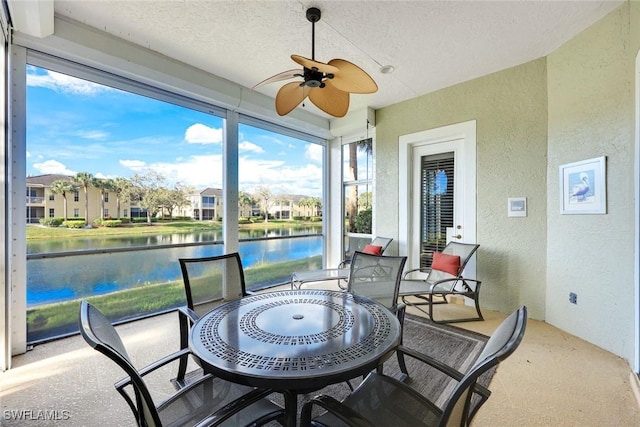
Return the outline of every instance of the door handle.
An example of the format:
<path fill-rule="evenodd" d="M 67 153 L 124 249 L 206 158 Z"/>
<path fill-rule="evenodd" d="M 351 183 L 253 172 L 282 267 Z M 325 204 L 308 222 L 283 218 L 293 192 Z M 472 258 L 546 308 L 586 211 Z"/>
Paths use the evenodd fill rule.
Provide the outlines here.
<path fill-rule="evenodd" d="M 453 237 L 453 238 L 457 239 L 461 239 L 463 237 L 459 234 L 451 237 Z"/>

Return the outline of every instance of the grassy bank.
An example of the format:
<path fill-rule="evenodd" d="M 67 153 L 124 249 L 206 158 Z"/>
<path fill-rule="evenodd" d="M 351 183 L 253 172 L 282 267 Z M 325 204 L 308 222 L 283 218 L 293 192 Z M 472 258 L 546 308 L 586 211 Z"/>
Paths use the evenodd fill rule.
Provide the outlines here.
<path fill-rule="evenodd" d="M 185 304 L 184 284 L 180 281 L 150 284 L 102 295 L 86 298 L 97 307 L 113 322 L 117 322 L 149 315 L 178 307 Z M 79 299 L 60 303 L 37 306 L 27 310 L 27 342 L 36 342 L 58 336 L 74 333 L 78 331 L 78 321 Z M 321 268 L 321 256 L 308 259 L 264 265 L 245 269 L 245 279 L 248 287 L 286 282 L 293 271 L 309 270 Z"/>

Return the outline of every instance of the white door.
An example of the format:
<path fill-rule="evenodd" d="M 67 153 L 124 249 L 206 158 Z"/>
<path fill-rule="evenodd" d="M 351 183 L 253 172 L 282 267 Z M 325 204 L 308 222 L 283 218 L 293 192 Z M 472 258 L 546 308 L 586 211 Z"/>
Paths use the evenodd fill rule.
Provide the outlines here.
<path fill-rule="evenodd" d="M 465 243 L 476 243 L 476 152 L 475 121 L 467 122 L 406 135 L 400 136 L 400 191 L 399 244 L 400 254 L 408 257 L 407 268 L 418 268 L 420 264 L 420 249 L 422 241 L 426 239 L 424 235 L 424 197 L 421 196 L 423 187 L 423 170 L 425 160 L 440 159 L 451 160 L 449 172 L 453 171 L 453 197 L 448 197 L 447 208 L 443 209 L 450 218 L 442 222 L 443 226 L 442 233 L 446 232 L 446 242 L 453 240 Z M 475 278 L 475 261 L 472 260 L 465 270 L 465 275 Z M 442 181 L 438 177 L 437 181 L 442 185 Z"/>

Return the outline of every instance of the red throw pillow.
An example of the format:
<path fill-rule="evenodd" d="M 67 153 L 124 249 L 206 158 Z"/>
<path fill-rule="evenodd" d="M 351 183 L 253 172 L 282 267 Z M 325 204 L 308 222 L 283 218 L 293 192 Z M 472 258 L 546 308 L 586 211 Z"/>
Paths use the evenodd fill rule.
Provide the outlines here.
<path fill-rule="evenodd" d="M 379 256 L 382 255 L 382 246 L 379 246 L 368 244 L 363 248 L 362 252 L 369 254 L 375 255 Z"/>
<path fill-rule="evenodd" d="M 437 270 L 445 272 L 450 274 L 457 277 L 460 266 L 460 256 L 454 255 L 443 254 L 439 252 L 434 252 L 433 257 L 431 268 Z"/>

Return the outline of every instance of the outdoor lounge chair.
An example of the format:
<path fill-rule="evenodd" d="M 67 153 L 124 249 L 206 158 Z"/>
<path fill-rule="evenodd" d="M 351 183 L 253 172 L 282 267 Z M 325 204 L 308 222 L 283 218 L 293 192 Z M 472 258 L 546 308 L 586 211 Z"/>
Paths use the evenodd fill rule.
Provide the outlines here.
<path fill-rule="evenodd" d="M 291 283 L 291 289 L 300 288 L 304 283 L 331 280 L 337 280 L 340 288 L 344 290 L 349 276 L 349 268 L 353 252 L 335 268 L 295 272 L 292 274 Z M 383 255 L 386 250 L 389 246 L 393 239 L 384 237 L 377 236 L 362 248 L 353 251 L 360 251 L 374 255 Z"/>
<path fill-rule="evenodd" d="M 399 295 L 406 305 L 415 307 L 429 316 L 434 323 L 448 323 L 483 320 L 479 302 L 479 295 L 481 282 L 477 280 L 463 277 L 463 272 L 467 264 L 478 248 L 479 244 L 468 244 L 456 242 L 449 242 L 441 253 L 435 252 L 431 267 L 427 270 L 419 269 L 406 270 L 400 285 Z M 457 295 L 473 299 L 478 317 L 439 320 L 434 319 L 433 305 L 448 303 L 447 297 Z M 426 278 L 413 278 L 416 273 L 427 273 Z M 412 301 L 410 297 L 418 298 L 419 302 Z M 424 311 L 421 307 L 427 305 L 428 309 Z"/>
<path fill-rule="evenodd" d="M 187 305 L 178 309 L 180 332 L 180 349 L 188 349 L 188 339 L 191 326 L 205 313 L 209 311 L 223 299 L 223 292 L 225 281 L 240 286 L 240 297 L 247 295 L 244 273 L 239 253 L 235 252 L 228 254 L 210 257 L 190 258 L 180 258 L 179 261 L 182 273 Z M 180 384 L 184 384 L 188 360 L 187 354 L 181 358 L 176 381 Z"/>
<path fill-rule="evenodd" d="M 204 375 L 171 393 L 161 403 L 156 404 L 144 379 L 146 375 L 153 373 L 159 374 L 163 373 L 162 367 L 178 359 L 190 350 L 184 349 L 169 355 L 139 370 L 134 367 L 119 335 L 106 317 L 96 308 L 86 301 L 82 301 L 80 308 L 80 330 L 83 337 L 90 346 L 106 356 L 123 369 L 127 376 L 114 384 L 115 388 L 127 402 L 134 415 L 137 425 L 142 427 L 157 426 L 229 425 L 262 425 L 275 420 L 283 420 L 284 409 L 267 399 L 273 392 L 269 390 L 262 390 L 229 382 L 210 375 Z M 153 396 L 168 395 L 164 390 L 155 392 Z M 108 424 L 109 413 L 106 409 L 104 422 Z"/>
<path fill-rule="evenodd" d="M 429 365 L 450 377 L 455 384 L 453 388 L 446 387 L 443 392 L 447 399 L 440 408 L 430 399 L 424 396 L 400 380 L 375 372 L 370 373 L 362 383 L 347 397 L 341 402 L 328 395 L 318 395 L 304 404 L 301 414 L 301 426 L 335 426 L 386 426 L 403 427 L 426 426 L 468 426 L 480 407 L 489 398 L 491 391 L 476 383 L 479 377 L 513 353 L 522 341 L 525 332 L 527 320 L 527 309 L 523 306 L 506 318 L 492 335 L 474 365 L 464 374 L 431 357 L 401 345 L 397 350 L 402 357 L 407 356 Z M 315 405 L 327 411 L 312 419 L 312 410 Z"/>

